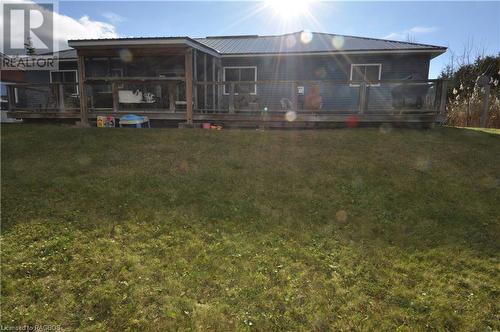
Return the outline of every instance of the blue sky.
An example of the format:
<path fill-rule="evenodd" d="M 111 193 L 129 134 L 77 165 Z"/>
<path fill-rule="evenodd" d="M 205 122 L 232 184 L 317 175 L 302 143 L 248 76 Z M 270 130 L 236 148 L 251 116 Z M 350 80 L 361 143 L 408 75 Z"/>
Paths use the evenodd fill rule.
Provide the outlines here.
<path fill-rule="evenodd" d="M 306 30 L 380 38 L 405 40 L 409 34 L 415 42 L 445 46 L 458 53 L 462 52 L 465 44 L 472 43 L 475 47 L 473 54 L 477 52 L 492 54 L 500 52 L 500 2 L 430 2 L 418 1 L 377 2 L 369 1 L 343 2 L 310 2 L 307 6 L 309 14 L 299 14 L 292 17 L 285 15 L 274 7 L 266 6 L 264 2 L 242 1 L 225 1 L 221 2 L 203 1 L 155 1 L 151 2 L 139 1 L 120 2 L 116 1 L 60 1 L 59 6 L 59 13 L 81 21 L 83 17 L 89 21 L 107 23 L 107 28 L 120 37 L 141 36 L 181 36 L 202 37 L 210 35 L 254 34 L 265 35 Z M 436 77 L 444 65 L 449 62 L 451 52 L 432 60 L 430 77 Z"/>

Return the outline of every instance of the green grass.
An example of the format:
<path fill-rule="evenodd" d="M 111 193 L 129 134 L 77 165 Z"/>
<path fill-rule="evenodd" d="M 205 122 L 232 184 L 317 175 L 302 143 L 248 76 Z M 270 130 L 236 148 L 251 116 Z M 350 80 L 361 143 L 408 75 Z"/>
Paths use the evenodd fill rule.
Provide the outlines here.
<path fill-rule="evenodd" d="M 167 129 L 133 130 L 81 129 L 53 126 L 15 125 L 2 127 L 2 246 L 1 321 L 3 325 L 56 324 L 68 330 L 199 330 L 407 330 L 500 330 L 499 282 L 500 194 L 500 136 L 465 130 L 445 128 L 424 131 L 408 130 L 349 129 L 313 131 L 212 131 Z"/>
<path fill-rule="evenodd" d="M 471 127 L 458 127 L 456 128 L 472 130 L 477 131 L 483 132 L 491 134 L 495 134 L 500 135 L 500 129 L 496 128 L 489 128 Z"/>

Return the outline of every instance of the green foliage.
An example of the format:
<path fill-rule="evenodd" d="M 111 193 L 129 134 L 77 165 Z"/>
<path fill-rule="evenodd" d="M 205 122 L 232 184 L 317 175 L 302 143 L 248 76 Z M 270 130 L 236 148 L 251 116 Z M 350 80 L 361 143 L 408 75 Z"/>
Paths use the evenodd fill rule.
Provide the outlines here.
<path fill-rule="evenodd" d="M 442 71 L 440 78 L 451 80 L 448 86 L 448 113 L 447 124 L 457 126 L 470 126 L 479 125 L 479 120 L 482 109 L 482 105 L 484 97 L 482 89 L 477 83 L 479 77 L 486 74 L 490 79 L 489 83 L 490 89 L 488 119 L 487 121 L 488 127 L 496 128 L 500 128 L 500 54 L 496 56 L 489 56 L 479 57 L 472 63 L 465 63 L 456 68 L 449 65 Z"/>
<path fill-rule="evenodd" d="M 452 94 L 466 96 L 470 95 L 476 86 L 476 83 L 479 76 L 484 75 L 491 77 L 490 85 L 497 93 L 500 88 L 498 82 L 495 85 L 495 79 L 499 79 L 500 73 L 500 53 L 496 56 L 489 56 L 479 57 L 472 63 L 468 64 L 466 63 L 461 65 L 457 68 L 454 68 L 450 65 L 446 66 L 444 70 L 441 73 L 439 78 L 444 79 L 448 79 L 452 82 L 449 92 Z M 452 93 L 454 88 L 457 89 L 456 93 Z"/>
<path fill-rule="evenodd" d="M 36 55 L 36 50 L 33 45 L 31 37 L 28 37 L 25 43 L 24 43 L 26 55 Z"/>
<path fill-rule="evenodd" d="M 500 135 L 447 128 L 425 131 L 378 129 L 303 131 L 242 131 L 81 129 L 50 126 L 15 125 L 2 127 L 2 148 L 1 325 L 56 324 L 67 330 L 101 331 L 174 330 L 220 331 L 247 330 L 408 330 L 500 330 L 498 297 L 500 293 L 498 262 L 500 226 Z"/>

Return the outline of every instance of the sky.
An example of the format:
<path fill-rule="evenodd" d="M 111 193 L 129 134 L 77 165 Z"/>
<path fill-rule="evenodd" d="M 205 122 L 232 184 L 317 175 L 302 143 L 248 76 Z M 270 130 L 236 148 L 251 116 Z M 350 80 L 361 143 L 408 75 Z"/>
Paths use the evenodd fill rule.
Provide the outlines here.
<path fill-rule="evenodd" d="M 430 78 L 436 78 L 444 66 L 449 63 L 453 53 L 459 56 L 468 45 L 472 48 L 472 56 L 479 54 L 497 54 L 500 50 L 500 2 L 496 1 L 487 2 L 415 1 L 352 1 L 348 2 L 300 0 L 268 0 L 263 2 L 247 1 L 96 1 L 58 1 L 58 11 L 61 24 L 57 25 L 61 39 L 74 38 L 169 36 L 180 36 L 201 37 L 219 35 L 232 35 L 247 34 L 270 35 L 306 30 L 404 41 L 409 39 L 415 42 L 449 47 L 448 52 L 431 61 Z"/>

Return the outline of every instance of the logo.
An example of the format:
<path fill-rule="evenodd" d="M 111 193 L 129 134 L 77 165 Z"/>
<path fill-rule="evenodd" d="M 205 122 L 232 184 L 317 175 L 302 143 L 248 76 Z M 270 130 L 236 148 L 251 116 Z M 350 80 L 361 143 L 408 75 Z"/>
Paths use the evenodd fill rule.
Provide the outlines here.
<path fill-rule="evenodd" d="M 52 70 L 57 69 L 58 63 L 57 58 L 51 55 L 54 51 L 54 25 L 53 21 L 54 3 L 13 3 L 2 3 L 3 26 L 2 57 L 0 65 L 2 70 Z"/>

